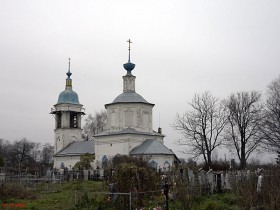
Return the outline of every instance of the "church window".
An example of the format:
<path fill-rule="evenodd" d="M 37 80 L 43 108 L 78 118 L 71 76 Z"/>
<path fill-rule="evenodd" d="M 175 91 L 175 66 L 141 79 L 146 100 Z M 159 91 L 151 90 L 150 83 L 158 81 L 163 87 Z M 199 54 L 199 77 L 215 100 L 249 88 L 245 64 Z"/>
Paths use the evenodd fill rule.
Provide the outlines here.
<path fill-rule="evenodd" d="M 164 163 L 164 168 L 163 166 L 164 170 L 170 169 L 170 163 L 166 160 Z"/>
<path fill-rule="evenodd" d="M 166 160 L 164 163 L 164 166 L 167 167 L 171 164 Z"/>
<path fill-rule="evenodd" d="M 56 128 L 61 128 L 61 113 L 56 113 L 56 119 L 57 125 L 56 123 Z"/>
<path fill-rule="evenodd" d="M 78 128 L 77 113 L 71 113 L 70 116 L 70 128 Z"/>
<path fill-rule="evenodd" d="M 61 162 L 60 167 L 62 169 L 64 169 L 64 162 Z"/>
<path fill-rule="evenodd" d="M 157 162 L 153 160 L 150 162 L 150 166 L 154 169 L 156 170 L 157 168 Z"/>
<path fill-rule="evenodd" d="M 102 167 L 103 169 L 106 168 L 108 163 L 108 159 L 106 155 L 105 154 L 102 158 Z"/>

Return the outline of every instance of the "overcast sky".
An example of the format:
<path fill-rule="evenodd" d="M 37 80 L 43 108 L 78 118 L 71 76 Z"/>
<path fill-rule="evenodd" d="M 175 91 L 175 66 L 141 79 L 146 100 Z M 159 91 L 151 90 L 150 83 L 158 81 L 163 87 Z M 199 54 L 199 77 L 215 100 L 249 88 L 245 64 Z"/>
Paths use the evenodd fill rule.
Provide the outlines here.
<path fill-rule="evenodd" d="M 78 93 L 80 101 L 89 114 L 104 108 L 104 104 L 112 102 L 122 91 L 122 77 L 126 72 L 121 65 L 127 62 L 128 54 L 128 46 L 126 41 L 130 38 L 133 42 L 131 46 L 131 61 L 137 65 L 133 73 L 136 77 L 136 91 L 149 102 L 155 104 L 153 111 L 154 130 L 161 126 L 166 137 L 165 145 L 174 150 L 179 157 L 186 157 L 179 153 L 175 141 L 179 137 L 172 127 L 176 114 L 185 111 L 194 94 L 209 90 L 214 95 L 220 98 L 226 98 L 231 92 L 256 90 L 264 93 L 268 84 L 280 74 L 279 68 L 280 64 L 280 0 L 258 0 L 195 0 L 191 1 L 185 0 L 117 0 L 81 1 L 75 0 L 0 0 L 0 98 L 1 102 L 0 113 L 0 138 L 15 140 L 25 137 L 33 141 L 54 144 L 54 118 L 49 113 L 58 98 L 59 93 L 64 90 L 69 56 L 71 60 L 71 67 L 74 91 Z"/>

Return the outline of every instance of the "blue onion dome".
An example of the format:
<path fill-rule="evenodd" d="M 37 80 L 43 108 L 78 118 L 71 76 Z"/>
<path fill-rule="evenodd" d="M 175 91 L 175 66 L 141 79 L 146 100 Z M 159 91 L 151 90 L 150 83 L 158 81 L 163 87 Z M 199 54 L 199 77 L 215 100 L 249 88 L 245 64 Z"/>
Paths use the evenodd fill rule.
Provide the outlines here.
<path fill-rule="evenodd" d="M 126 70 L 128 75 L 130 75 L 132 70 L 135 68 L 135 64 L 134 64 L 129 61 L 128 63 L 123 64 L 124 69 Z"/>
<path fill-rule="evenodd" d="M 80 104 L 79 101 L 78 94 L 74 91 L 70 89 L 67 89 L 65 90 L 59 94 L 59 96 L 57 104 L 61 104 L 65 103 L 70 104 Z"/>

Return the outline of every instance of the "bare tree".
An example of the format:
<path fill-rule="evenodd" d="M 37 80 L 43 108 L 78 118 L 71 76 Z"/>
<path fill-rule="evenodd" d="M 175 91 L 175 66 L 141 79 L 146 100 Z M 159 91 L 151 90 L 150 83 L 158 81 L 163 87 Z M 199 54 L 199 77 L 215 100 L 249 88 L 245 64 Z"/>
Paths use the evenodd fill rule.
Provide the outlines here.
<path fill-rule="evenodd" d="M 94 115 L 90 114 L 88 116 L 85 120 L 85 124 L 83 129 L 84 131 L 83 135 L 85 139 L 86 138 L 91 137 L 95 135 L 96 134 L 103 132 L 106 128 L 107 122 L 107 114 L 105 110 L 101 110 L 100 112 L 95 112 L 95 114 Z"/>
<path fill-rule="evenodd" d="M 1 138 L 0 139 L 0 167 L 4 166 L 4 163 L 5 165 L 7 160 L 6 159 L 8 153 L 9 143 L 8 141 Z"/>
<path fill-rule="evenodd" d="M 180 131 L 184 138 L 176 142 L 181 145 L 186 147 L 184 153 L 190 154 L 194 156 L 194 157 L 203 156 L 206 165 L 211 166 L 212 158 L 212 154 L 213 150 L 221 145 L 223 140 L 221 134 L 225 126 L 227 121 L 223 104 L 219 100 L 213 96 L 208 92 L 204 92 L 202 95 L 196 94 L 190 104 L 190 109 L 181 115 L 177 115 L 175 122 L 173 126 L 176 130 Z"/>
<path fill-rule="evenodd" d="M 25 170 L 36 171 L 40 173 L 45 169 L 52 166 L 52 156 L 54 152 L 54 148 L 49 143 L 42 145 L 37 142 L 33 142 L 25 138 L 23 138 L 20 140 L 12 142 L 0 138 L 0 159 L 2 158 L 6 167 L 10 168 L 13 170 L 18 170 L 20 171 Z"/>
<path fill-rule="evenodd" d="M 11 145 L 9 141 L 2 138 L 0 138 L 0 156 L 6 159 L 8 158 Z"/>
<path fill-rule="evenodd" d="M 53 157 L 52 159 L 54 152 L 54 146 L 52 146 L 48 143 L 46 143 L 45 145 L 44 143 L 42 150 L 40 152 L 40 157 L 41 155 L 40 160 L 41 164 L 43 164 L 45 166 L 51 166 L 53 161 Z"/>
<path fill-rule="evenodd" d="M 227 138 L 232 146 L 235 148 L 238 157 L 240 161 L 240 169 L 245 169 L 247 160 L 251 154 L 257 147 L 261 141 L 262 137 L 260 130 L 262 125 L 263 120 L 263 116 L 262 112 L 263 110 L 261 100 L 261 93 L 254 91 L 249 92 L 240 92 L 233 94 L 226 100 L 226 104 L 228 111 L 228 134 Z"/>
<path fill-rule="evenodd" d="M 37 142 L 31 142 L 33 143 L 33 147 L 30 152 L 30 158 L 35 162 L 39 162 L 40 160 L 40 153 L 41 143 Z"/>
<path fill-rule="evenodd" d="M 265 105 L 265 117 L 264 124 L 262 128 L 263 133 L 265 141 L 265 145 L 268 146 L 268 149 L 273 151 L 276 152 L 278 151 L 280 155 L 280 75 L 279 77 L 270 83 L 267 90 L 267 99 Z"/>
<path fill-rule="evenodd" d="M 36 160 L 33 159 L 33 150 L 35 149 L 36 143 L 30 141 L 25 138 L 20 139 L 22 140 L 16 141 L 11 145 L 11 148 L 9 152 L 9 153 L 11 160 L 11 164 L 15 166 L 16 165 L 18 165 L 19 169 L 19 170 L 24 169 L 26 169 L 33 166 L 35 164 Z"/>

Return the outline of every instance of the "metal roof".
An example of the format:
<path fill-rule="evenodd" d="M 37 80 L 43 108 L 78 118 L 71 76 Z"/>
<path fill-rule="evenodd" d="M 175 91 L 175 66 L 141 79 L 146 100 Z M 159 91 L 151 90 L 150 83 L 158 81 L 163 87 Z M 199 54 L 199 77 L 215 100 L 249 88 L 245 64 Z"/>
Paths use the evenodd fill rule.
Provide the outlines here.
<path fill-rule="evenodd" d="M 140 145 L 134 148 L 130 153 L 130 155 L 157 155 L 161 154 L 168 155 L 176 155 L 172 152 L 173 151 L 169 149 L 159 141 L 157 140 L 151 139 L 147 139 Z"/>
<path fill-rule="evenodd" d="M 137 131 L 136 129 L 132 128 L 126 128 L 120 131 L 111 132 L 109 131 L 104 131 L 98 134 L 94 135 L 94 136 L 98 137 L 99 136 L 108 136 L 113 135 L 130 134 L 137 134 L 144 135 L 159 136 L 163 136 L 165 135 L 155 132 L 156 131 L 150 132 L 145 132 Z"/>
<path fill-rule="evenodd" d="M 95 140 L 90 140 L 88 141 L 75 141 L 70 144 L 65 148 L 54 155 L 55 156 L 69 156 L 82 155 L 87 153 L 91 154 L 95 154 L 94 141 Z"/>
<path fill-rule="evenodd" d="M 78 94 L 74 91 L 70 89 L 67 89 L 65 90 L 59 94 L 59 96 L 57 104 L 67 103 L 72 104 L 80 104 L 79 101 Z"/>
<path fill-rule="evenodd" d="M 129 92 L 124 92 L 115 98 L 113 102 L 111 104 L 121 103 L 140 103 L 149 104 L 154 106 L 155 105 L 148 102 L 139 94 L 133 91 L 127 91 Z M 110 105 L 110 104 L 106 104 L 105 106 Z"/>

